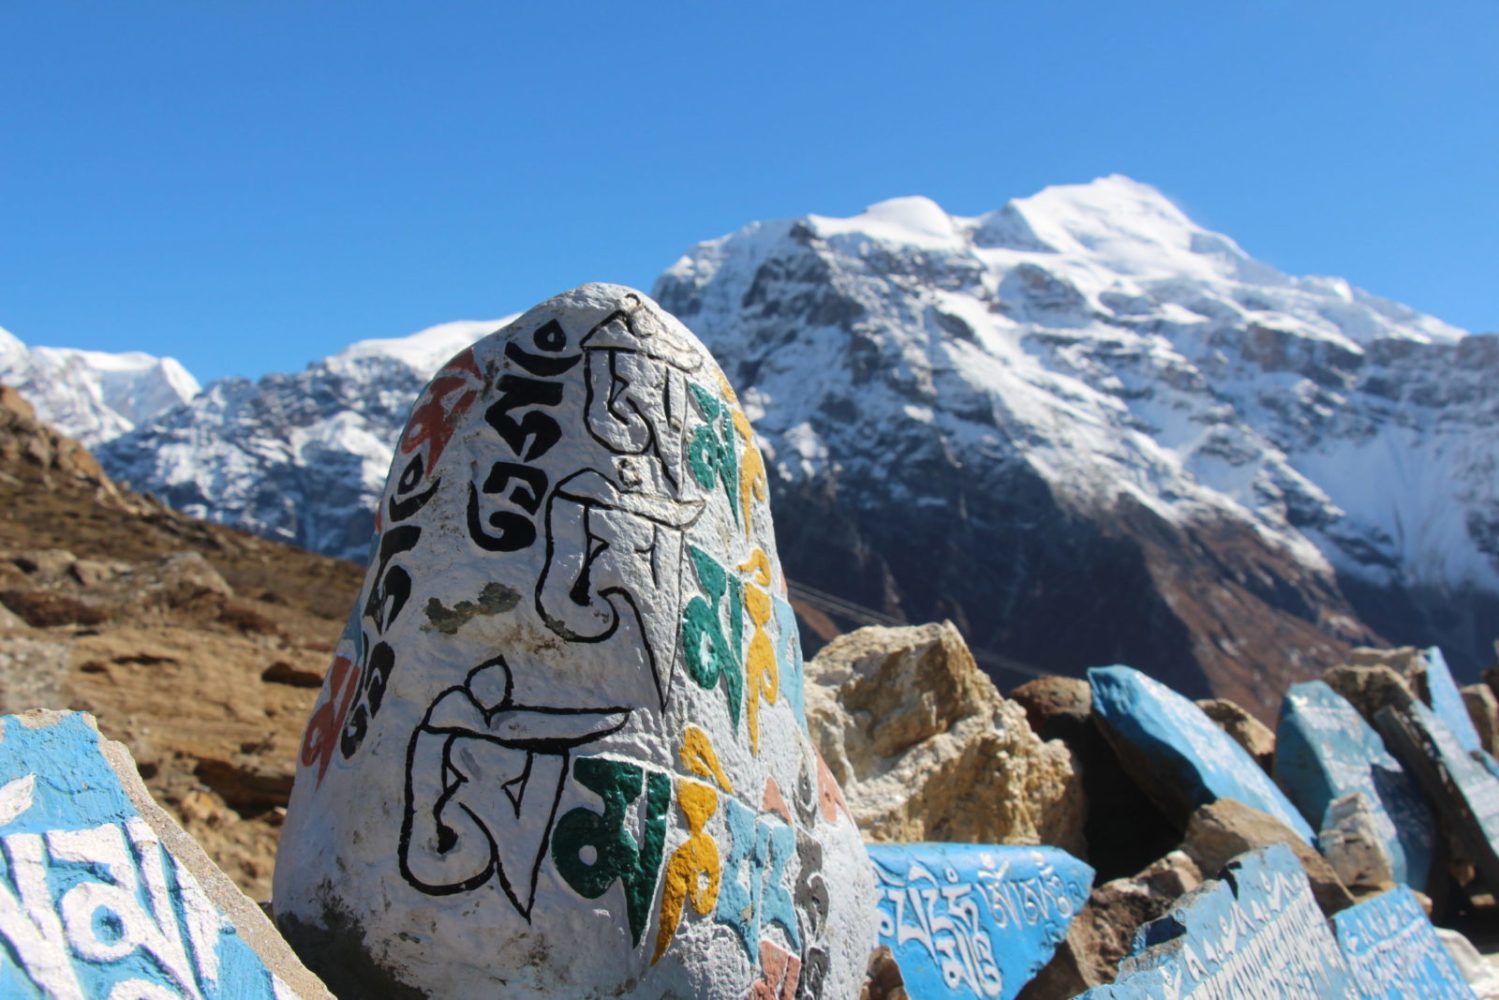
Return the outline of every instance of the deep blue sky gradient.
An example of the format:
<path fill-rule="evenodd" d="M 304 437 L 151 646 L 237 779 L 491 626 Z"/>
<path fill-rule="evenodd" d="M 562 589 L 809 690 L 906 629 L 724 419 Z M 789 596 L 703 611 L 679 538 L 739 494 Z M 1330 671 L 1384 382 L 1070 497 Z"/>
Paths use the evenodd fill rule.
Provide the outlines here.
<path fill-rule="evenodd" d="M 1233 236 L 1250 252 L 1292 273 L 1332 273 L 1473 330 L 1499 330 L 1499 2 L 1149 3 L 993 2 L 434 4 L 239 2 L 0 5 L 0 323 L 29 343 L 174 354 L 201 378 L 295 369 L 358 338 L 401 335 L 447 319 L 496 317 L 588 279 L 646 285 L 690 245 L 762 217 L 852 213 L 890 196 L 925 193 L 956 214 L 977 214 L 1044 187 L 1119 171 L 1161 188 L 1201 223 Z"/>

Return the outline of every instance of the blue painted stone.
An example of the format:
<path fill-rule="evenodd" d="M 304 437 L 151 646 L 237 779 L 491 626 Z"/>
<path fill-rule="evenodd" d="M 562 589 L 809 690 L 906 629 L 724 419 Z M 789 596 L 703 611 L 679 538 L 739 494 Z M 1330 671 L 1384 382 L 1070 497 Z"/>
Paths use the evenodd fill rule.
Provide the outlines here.
<path fill-rule="evenodd" d="M 1472 753 L 1481 752 L 1483 748 L 1480 737 L 1468 713 L 1459 689 L 1440 649 L 1434 646 L 1424 651 L 1423 657 L 1426 663 L 1426 681 L 1432 711 L 1451 732 L 1463 750 Z"/>
<path fill-rule="evenodd" d="M 1058 848 L 934 843 L 868 845 L 879 889 L 880 942 L 890 947 L 901 970 L 909 995 L 922 998 L 1012 998 L 1043 967 L 1067 932 L 1072 919 L 1088 898 L 1094 874 L 1093 869 Z"/>
<path fill-rule="evenodd" d="M 1413 894 L 1402 886 L 1337 913 L 1333 919 L 1337 940 L 1356 983 L 1370 1000 L 1399 1000 L 1418 996 L 1427 1000 L 1475 1000 L 1475 996 Z"/>
<path fill-rule="evenodd" d="M 1387 746 L 1416 779 L 1437 811 L 1444 828 L 1462 842 L 1475 866 L 1490 885 L 1499 886 L 1499 780 L 1490 770 L 1482 752 L 1470 753 L 1462 747 L 1457 736 L 1423 703 L 1414 700 L 1402 710 L 1386 706 L 1374 720 Z"/>
<path fill-rule="evenodd" d="M 143 816 L 102 750 L 100 737 L 86 716 L 72 712 L 0 717 L 0 939 L 0 997 L 124 997 L 287 998 L 295 996 L 211 900 L 193 874 L 168 849 L 163 835 Z"/>
<path fill-rule="evenodd" d="M 1278 818 L 1311 845 L 1316 834 L 1293 805 L 1247 752 L 1204 714 L 1193 702 L 1140 672 L 1124 665 L 1089 669 L 1094 714 L 1127 770 L 1174 821 L 1183 824 L 1194 809 L 1222 798 L 1231 798 Z"/>
<path fill-rule="evenodd" d="M 1293 685 L 1283 700 L 1276 738 L 1274 777 L 1307 821 L 1320 829 L 1331 801 L 1353 792 L 1361 792 L 1370 805 L 1377 828 L 1392 859 L 1396 879 L 1424 892 L 1430 873 L 1435 835 L 1435 818 L 1414 780 L 1386 749 L 1383 742 L 1352 705 L 1320 680 Z"/>
<path fill-rule="evenodd" d="M 1184 896 L 1165 915 L 1139 929 L 1115 983 L 1082 993 L 1087 1000 L 1178 1000 L 1232 997 L 1361 999 L 1331 930 L 1312 896 L 1310 884 L 1293 852 L 1283 843 L 1241 855 L 1228 865 L 1221 880 L 1210 880 Z"/>

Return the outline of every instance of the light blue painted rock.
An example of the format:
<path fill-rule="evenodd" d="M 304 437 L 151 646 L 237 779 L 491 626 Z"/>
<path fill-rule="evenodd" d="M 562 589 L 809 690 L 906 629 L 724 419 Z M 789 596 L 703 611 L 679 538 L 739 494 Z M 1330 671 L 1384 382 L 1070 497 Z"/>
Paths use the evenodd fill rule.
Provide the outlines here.
<path fill-rule="evenodd" d="M 1043 967 L 1067 932 L 1072 919 L 1088 898 L 1094 874 L 1093 869 L 1058 848 L 934 843 L 868 845 L 879 892 L 880 943 L 891 947 L 910 995 L 923 998 L 1012 998 Z"/>
<path fill-rule="evenodd" d="M 1186 1000 L 1190 998 L 1250 997 L 1360 1000 L 1360 995 L 1329 927 L 1313 897 L 1306 875 L 1288 846 L 1279 844 L 1239 856 L 1225 868 L 1223 880 L 1211 880 L 1180 898 L 1169 912 L 1138 930 L 1130 954 L 1121 963 L 1117 982 L 1081 994 L 1088 1000 Z"/>
<path fill-rule="evenodd" d="M 1453 732 L 1424 704 L 1415 700 L 1402 710 L 1390 705 L 1379 712 L 1374 721 L 1388 748 L 1415 778 L 1438 813 L 1443 827 L 1463 844 L 1469 857 L 1490 886 L 1499 887 L 1499 781 L 1481 761 L 1485 755 L 1466 752 Z"/>
<path fill-rule="evenodd" d="M 1463 701 L 1460 691 L 1440 649 L 1433 646 L 1424 651 L 1423 656 L 1426 663 L 1426 681 L 1432 711 L 1451 732 L 1464 751 L 1474 753 L 1482 751 L 1482 742 Z"/>
<path fill-rule="evenodd" d="M 1309 843 L 1314 842 L 1315 833 L 1293 805 L 1246 751 L 1206 716 L 1193 702 L 1140 672 L 1124 665 L 1089 669 L 1094 714 L 1123 765 L 1172 820 L 1184 826 L 1192 810 L 1221 798 L 1231 798 L 1278 818 Z"/>
<path fill-rule="evenodd" d="M 1475 996 L 1413 894 L 1402 886 L 1337 913 L 1333 919 L 1337 940 L 1356 983 L 1370 1000 L 1396 1000 L 1418 997 L 1428 1000 L 1474 1000 Z"/>
<path fill-rule="evenodd" d="M 1327 808 L 1334 799 L 1353 792 L 1363 793 L 1371 808 L 1376 825 L 1393 864 L 1396 879 L 1424 891 L 1429 877 L 1435 833 L 1435 818 L 1417 786 L 1353 706 L 1320 680 L 1293 685 L 1283 700 L 1276 738 L 1274 777 L 1308 822 L 1321 827 Z"/>
<path fill-rule="evenodd" d="M 255 904 L 238 892 L 186 834 L 151 801 L 124 746 L 101 739 L 91 718 L 81 713 L 39 712 L 0 717 L 0 918 L 0 996 L 80 1000 L 85 997 L 138 998 L 186 997 L 281 1000 L 293 997 L 328 997 L 324 988 L 296 960 Z"/>

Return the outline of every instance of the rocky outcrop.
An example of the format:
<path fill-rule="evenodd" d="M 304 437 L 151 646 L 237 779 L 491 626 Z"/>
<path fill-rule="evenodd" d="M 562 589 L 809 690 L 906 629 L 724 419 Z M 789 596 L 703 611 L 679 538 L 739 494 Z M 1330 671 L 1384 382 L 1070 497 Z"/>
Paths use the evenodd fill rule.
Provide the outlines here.
<path fill-rule="evenodd" d="M 1385 891 L 1396 884 L 1395 865 L 1381 835 L 1375 815 L 1366 796 L 1359 792 L 1352 792 L 1330 802 L 1318 838 L 1318 848 L 1340 880 L 1356 898 Z"/>
<path fill-rule="evenodd" d="M 1246 852 L 1279 843 L 1285 844 L 1292 849 L 1311 881 L 1313 894 L 1324 913 L 1329 916 L 1355 903 L 1352 895 L 1326 860 L 1297 834 L 1273 816 L 1232 799 L 1224 798 L 1199 808 L 1191 817 L 1183 843 L 1183 849 L 1207 876 L 1214 877 L 1234 858 Z"/>
<path fill-rule="evenodd" d="M 1330 668 L 1322 676 L 1323 681 L 1357 709 L 1360 715 L 1372 726 L 1380 710 L 1387 706 L 1403 707 L 1409 704 L 1416 696 L 1411 684 L 1405 675 L 1382 662 L 1365 662 L 1344 664 Z"/>
<path fill-rule="evenodd" d="M 1020 706 L 1000 696 L 951 623 L 899 629 L 869 627 L 834 639 L 808 666 L 808 722 L 866 838 L 882 841 L 935 840 L 1056 845 L 1086 857 L 1083 833 L 1086 811 L 1080 776 L 1065 745 L 1038 739 Z"/>
<path fill-rule="evenodd" d="M 1275 749 L 1275 734 L 1271 729 L 1233 701 L 1222 698 L 1198 700 L 1198 706 L 1246 751 L 1267 773 L 1271 772 Z"/>
<path fill-rule="evenodd" d="M 1461 688 L 1463 703 L 1478 735 L 1483 748 L 1491 754 L 1499 754 L 1499 700 L 1487 684 L 1474 684 Z"/>
<path fill-rule="evenodd" d="M 1191 857 L 1180 851 L 1172 851 L 1131 877 L 1115 879 L 1095 887 L 1088 901 L 1073 920 L 1066 937 L 1051 960 L 1019 994 L 1018 1000 L 1067 1000 L 1088 989 L 1114 981 L 1120 960 L 1129 952 L 1136 929 L 1164 914 L 1178 897 L 1202 884 L 1203 874 Z"/>
<path fill-rule="evenodd" d="M 267 899 L 277 839 L 304 723 L 316 692 L 277 681 L 289 671 L 320 678 L 358 583 L 358 568 L 231 529 L 200 523 L 115 486 L 80 446 L 37 421 L 13 391 L 0 386 L 0 548 L 0 711 L 17 712 L 39 707 L 90 710 L 105 730 L 128 745 L 151 792 L 251 898 Z"/>

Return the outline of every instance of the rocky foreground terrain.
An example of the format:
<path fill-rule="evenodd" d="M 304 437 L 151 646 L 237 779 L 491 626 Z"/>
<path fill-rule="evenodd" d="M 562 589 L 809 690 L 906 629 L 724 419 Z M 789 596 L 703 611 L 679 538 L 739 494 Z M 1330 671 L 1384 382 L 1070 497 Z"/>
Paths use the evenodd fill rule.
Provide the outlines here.
<path fill-rule="evenodd" d="M 36 421 L 31 406 L 10 387 L 0 388 L 0 711 L 11 713 L 35 707 L 69 707 L 91 711 L 105 732 L 129 746 L 151 791 L 253 899 L 268 899 L 278 827 L 290 788 L 301 735 L 335 640 L 359 582 L 360 567 L 196 520 L 115 486 L 84 447 Z"/>
<path fill-rule="evenodd" d="M 83 446 L 37 421 L 31 406 L 11 388 L 0 389 L 0 712 L 62 705 L 94 712 L 103 731 L 129 745 L 150 790 L 250 897 L 265 900 L 304 723 L 361 572 L 358 566 L 187 517 L 113 484 Z M 1198 809 L 1185 821 L 1163 814 L 1117 759 L 1092 718 L 1088 681 L 1061 676 L 1034 680 L 1002 696 L 950 622 L 914 628 L 873 628 L 837 637 L 807 666 L 809 723 L 864 835 L 871 841 L 943 840 L 1057 845 L 1088 861 L 1098 873 L 1091 896 L 1050 963 L 1021 995 L 1029 1000 L 1063 997 L 1111 980 L 1135 930 L 1242 851 L 1296 839 L 1274 818 L 1227 799 Z M 1369 650 L 1352 655 L 1324 678 L 1367 716 L 1394 698 L 1422 692 L 1421 660 L 1409 650 Z M 1298 849 L 1321 909 L 1330 914 L 1388 888 L 1388 877 L 1369 867 L 1366 846 L 1355 839 L 1336 849 Z M 1493 899 L 1475 890 L 1472 867 L 1453 855 L 1439 891 L 1425 901 L 1442 923 L 1461 925 L 1487 951 L 1495 941 Z M 1220 698 L 1201 706 L 1264 767 L 1274 753 L 1274 735 L 1238 705 Z M 1499 704 L 1486 684 L 1463 692 L 1487 747 L 1499 750 Z M 875 962 L 865 1000 L 906 998 L 894 964 Z M 1470 974 L 1479 981 L 1491 974 L 1475 954 Z"/>

